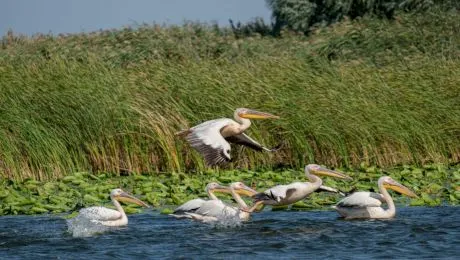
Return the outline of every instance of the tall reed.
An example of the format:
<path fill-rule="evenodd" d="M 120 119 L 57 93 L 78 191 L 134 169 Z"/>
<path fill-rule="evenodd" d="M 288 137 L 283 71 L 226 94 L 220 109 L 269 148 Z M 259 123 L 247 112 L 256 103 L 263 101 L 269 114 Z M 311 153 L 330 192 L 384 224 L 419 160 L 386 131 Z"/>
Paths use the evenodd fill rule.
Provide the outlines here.
<path fill-rule="evenodd" d="M 183 141 L 174 136 L 174 132 L 210 119 L 231 116 L 236 107 L 250 107 L 280 115 L 282 119 L 255 122 L 248 133 L 266 146 L 272 146 L 282 140 L 285 148 L 273 154 L 258 153 L 242 148 L 234 149 L 236 160 L 230 167 L 264 169 L 282 166 L 299 167 L 308 162 L 317 162 L 332 166 L 354 166 L 362 163 L 386 166 L 411 163 L 442 162 L 458 162 L 460 157 L 460 36 L 459 13 L 434 13 L 420 15 L 403 15 L 393 22 L 378 21 L 368 18 L 320 30 L 310 38 L 287 34 L 281 39 L 253 37 L 237 40 L 227 30 L 205 25 L 187 24 L 181 27 L 141 26 L 137 28 L 78 35 L 22 37 L 4 37 L 0 57 L 0 176 L 13 179 L 54 179 L 72 172 L 84 170 L 116 172 L 122 174 L 168 171 L 201 171 L 205 169 L 202 158 Z"/>

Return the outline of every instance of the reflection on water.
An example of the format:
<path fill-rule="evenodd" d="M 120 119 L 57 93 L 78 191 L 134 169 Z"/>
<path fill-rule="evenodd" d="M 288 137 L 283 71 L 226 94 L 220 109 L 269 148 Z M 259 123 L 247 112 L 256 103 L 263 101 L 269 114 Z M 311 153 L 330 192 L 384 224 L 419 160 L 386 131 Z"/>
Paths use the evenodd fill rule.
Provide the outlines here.
<path fill-rule="evenodd" d="M 187 220 L 177 220 L 170 216 L 160 214 L 156 211 L 147 211 L 142 214 L 129 215 L 129 226 L 121 228 L 110 228 L 76 219 L 67 221 L 59 216 L 14 216 L 0 217 L 0 259 L 47 258 L 167 258 L 232 258 L 271 259 L 277 258 L 328 259 L 456 259 L 460 252 L 460 207 L 410 207 L 398 209 L 397 218 L 390 220 L 347 221 L 338 219 L 335 211 L 279 211 L 275 212 L 267 211 L 253 215 L 251 220 L 243 223 L 234 219 L 208 224 Z"/>

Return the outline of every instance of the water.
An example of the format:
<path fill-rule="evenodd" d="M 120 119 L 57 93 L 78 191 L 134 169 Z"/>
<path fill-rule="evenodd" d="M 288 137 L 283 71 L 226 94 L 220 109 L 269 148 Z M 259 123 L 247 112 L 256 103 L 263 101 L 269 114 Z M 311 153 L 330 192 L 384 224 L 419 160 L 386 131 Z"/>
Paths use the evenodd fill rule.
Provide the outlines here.
<path fill-rule="evenodd" d="M 460 207 L 404 207 L 398 209 L 396 218 L 392 220 L 347 221 L 338 219 L 335 211 L 266 211 L 253 215 L 251 221 L 234 225 L 203 224 L 186 220 L 177 220 L 167 215 L 162 215 L 155 211 L 147 211 L 142 214 L 129 216 L 129 223 L 128 227 L 102 229 L 86 226 L 87 230 L 75 230 L 77 223 L 70 227 L 66 220 L 57 215 L 25 216 L 10 216 L 0 217 L 0 259 L 87 259 L 116 259 L 189 258 L 277 259 L 281 258 L 322 259 L 459 259 L 460 251 Z"/>

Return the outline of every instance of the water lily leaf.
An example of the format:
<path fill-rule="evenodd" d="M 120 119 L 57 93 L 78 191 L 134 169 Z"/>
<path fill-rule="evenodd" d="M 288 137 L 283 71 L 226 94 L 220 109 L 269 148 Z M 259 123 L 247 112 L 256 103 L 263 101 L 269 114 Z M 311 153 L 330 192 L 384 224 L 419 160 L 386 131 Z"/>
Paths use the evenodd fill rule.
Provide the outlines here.
<path fill-rule="evenodd" d="M 169 208 L 165 208 L 161 210 L 160 214 L 170 214 L 174 213 L 174 210 Z"/>
<path fill-rule="evenodd" d="M 36 214 L 38 213 L 39 214 L 48 213 L 48 210 L 44 208 L 34 206 L 34 207 L 31 208 L 30 211 Z"/>
<path fill-rule="evenodd" d="M 275 211 L 281 211 L 288 210 L 289 208 L 289 206 L 272 206 L 272 209 L 270 210 Z"/>
<path fill-rule="evenodd" d="M 83 201 L 86 203 L 96 203 L 101 201 L 97 198 L 88 194 L 85 194 L 83 198 Z"/>

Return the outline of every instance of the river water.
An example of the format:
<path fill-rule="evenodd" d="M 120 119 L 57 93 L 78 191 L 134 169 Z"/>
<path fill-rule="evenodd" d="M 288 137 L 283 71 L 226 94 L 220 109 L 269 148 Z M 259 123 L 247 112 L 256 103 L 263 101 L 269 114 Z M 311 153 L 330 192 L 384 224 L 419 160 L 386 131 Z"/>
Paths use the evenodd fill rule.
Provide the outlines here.
<path fill-rule="evenodd" d="M 147 259 L 166 258 L 197 259 L 201 258 L 212 259 L 278 259 L 282 258 L 295 259 L 460 259 L 460 207 L 445 206 L 443 207 L 406 207 L 398 208 L 397 217 L 391 220 L 360 220 L 346 221 L 338 218 L 335 211 L 271 211 L 267 209 L 260 213 L 254 214 L 251 220 L 243 223 L 229 220 L 215 224 L 205 224 L 184 220 L 177 220 L 153 210 L 148 210 L 141 214 L 129 215 L 129 225 L 121 228 L 105 228 L 87 223 L 76 223 L 57 215 L 17 216 L 0 216 L 0 259 Z"/>

